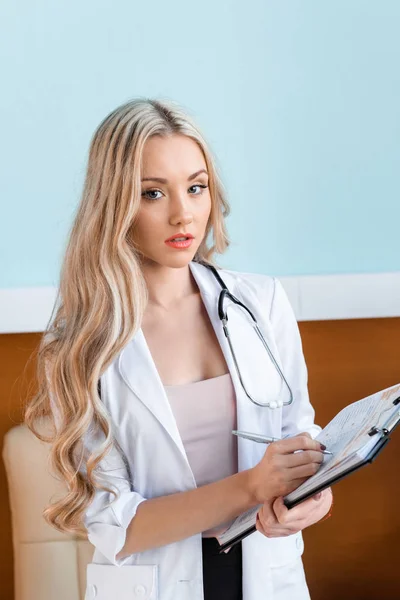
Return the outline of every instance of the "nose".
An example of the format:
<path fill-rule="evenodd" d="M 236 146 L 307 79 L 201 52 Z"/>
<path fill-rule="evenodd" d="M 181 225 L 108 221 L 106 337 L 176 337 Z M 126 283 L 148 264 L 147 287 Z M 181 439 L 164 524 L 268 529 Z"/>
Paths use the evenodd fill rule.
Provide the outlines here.
<path fill-rule="evenodd" d="M 170 203 L 170 212 L 169 223 L 174 226 L 181 224 L 186 225 L 190 224 L 193 220 L 193 215 L 191 210 L 189 209 L 187 199 L 182 196 L 178 196 Z"/>

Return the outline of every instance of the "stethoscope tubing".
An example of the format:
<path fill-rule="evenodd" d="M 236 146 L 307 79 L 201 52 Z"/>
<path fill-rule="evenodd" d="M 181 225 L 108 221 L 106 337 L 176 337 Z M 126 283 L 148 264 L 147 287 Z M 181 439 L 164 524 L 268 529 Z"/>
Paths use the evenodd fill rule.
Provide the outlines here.
<path fill-rule="evenodd" d="M 218 314 L 223 326 L 224 333 L 227 339 L 228 343 L 239 379 L 242 387 L 247 397 L 256 405 L 262 407 L 267 407 L 272 409 L 282 406 L 291 405 L 294 399 L 291 388 L 277 362 L 259 327 L 256 319 L 251 310 L 230 292 L 224 281 L 214 266 L 207 263 L 201 263 L 210 269 L 219 283 L 222 289 L 218 299 Z M 224 311 L 223 304 L 226 297 L 230 298 L 234 303 L 240 306 L 246 311 L 253 321 L 252 326 L 267 352 L 269 357 L 278 373 L 288 389 L 290 398 L 287 402 L 280 403 L 276 401 L 265 403 L 261 403 L 252 398 L 250 394 L 248 393 L 243 381 L 235 352 L 230 337 L 227 323 L 228 319 L 227 315 Z"/>

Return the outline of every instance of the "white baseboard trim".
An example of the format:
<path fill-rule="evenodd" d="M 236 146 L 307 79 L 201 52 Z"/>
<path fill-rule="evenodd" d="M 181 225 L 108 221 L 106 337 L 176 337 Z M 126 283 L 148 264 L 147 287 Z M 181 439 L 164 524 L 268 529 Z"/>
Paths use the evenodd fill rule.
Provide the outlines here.
<path fill-rule="evenodd" d="M 400 317 L 400 271 L 391 273 L 310 276 L 288 277 L 279 277 L 293 307 L 297 320 L 302 321 Z M 56 299 L 57 288 L 53 287 L 0 289 L 0 333 L 43 332 L 47 324 Z"/>

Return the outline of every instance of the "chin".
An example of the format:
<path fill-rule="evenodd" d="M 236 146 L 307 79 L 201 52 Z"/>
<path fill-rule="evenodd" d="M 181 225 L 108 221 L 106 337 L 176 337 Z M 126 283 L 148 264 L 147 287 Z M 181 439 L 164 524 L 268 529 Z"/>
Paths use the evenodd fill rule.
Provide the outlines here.
<path fill-rule="evenodd" d="M 144 260 L 145 263 L 150 264 L 162 266 L 172 268 L 182 268 L 188 265 L 193 259 L 197 251 L 197 248 L 194 252 L 191 248 L 190 252 L 180 251 L 171 252 L 168 257 L 165 252 L 163 256 L 159 255 L 158 256 L 152 255 L 145 255 Z"/>
<path fill-rule="evenodd" d="M 178 252 L 176 256 L 164 257 L 163 264 L 172 268 L 182 268 L 186 266 L 193 260 L 194 254 L 193 252 L 188 253 Z"/>

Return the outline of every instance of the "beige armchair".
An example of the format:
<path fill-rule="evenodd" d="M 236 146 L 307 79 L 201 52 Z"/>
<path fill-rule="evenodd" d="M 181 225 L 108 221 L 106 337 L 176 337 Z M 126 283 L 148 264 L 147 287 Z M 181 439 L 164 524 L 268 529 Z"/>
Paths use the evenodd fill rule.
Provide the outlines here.
<path fill-rule="evenodd" d="M 47 471 L 49 445 L 38 440 L 30 431 L 25 424 L 14 427 L 5 434 L 2 454 L 7 476 L 12 519 L 12 528 L 14 559 L 15 600 L 84 600 L 86 584 L 86 566 L 92 559 L 94 548 L 90 542 L 70 535 L 60 533 L 46 523 L 42 516 L 43 508 L 52 500 L 65 493 L 65 488 Z"/>

